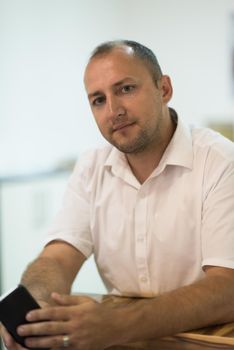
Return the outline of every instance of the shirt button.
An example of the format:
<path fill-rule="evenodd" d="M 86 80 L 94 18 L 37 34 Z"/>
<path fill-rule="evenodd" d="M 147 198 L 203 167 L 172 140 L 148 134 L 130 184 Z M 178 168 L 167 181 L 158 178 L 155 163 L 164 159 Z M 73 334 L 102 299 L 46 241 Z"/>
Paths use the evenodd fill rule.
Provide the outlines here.
<path fill-rule="evenodd" d="M 141 276 L 140 279 L 140 281 L 145 283 L 146 281 L 147 283 L 147 279 L 148 280 L 146 276 Z"/>
<path fill-rule="evenodd" d="M 144 236 L 142 235 L 138 235 L 137 240 L 140 242 L 144 241 Z"/>

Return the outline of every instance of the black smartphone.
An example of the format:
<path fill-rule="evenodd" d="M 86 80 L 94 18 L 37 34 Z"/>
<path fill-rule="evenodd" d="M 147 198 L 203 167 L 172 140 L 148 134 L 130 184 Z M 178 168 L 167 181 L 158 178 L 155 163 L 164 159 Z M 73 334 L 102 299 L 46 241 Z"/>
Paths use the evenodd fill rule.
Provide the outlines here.
<path fill-rule="evenodd" d="M 36 309 L 41 307 L 39 305 L 27 289 L 23 285 L 19 285 L 19 286 L 0 297 L 0 321 L 5 327 L 12 336 L 16 342 L 25 347 L 25 337 L 19 336 L 16 330 L 19 325 L 29 323 L 26 319 L 26 314 L 31 310 Z M 46 350 L 45 348 L 41 349 L 37 348 L 31 348 L 34 350 Z"/>

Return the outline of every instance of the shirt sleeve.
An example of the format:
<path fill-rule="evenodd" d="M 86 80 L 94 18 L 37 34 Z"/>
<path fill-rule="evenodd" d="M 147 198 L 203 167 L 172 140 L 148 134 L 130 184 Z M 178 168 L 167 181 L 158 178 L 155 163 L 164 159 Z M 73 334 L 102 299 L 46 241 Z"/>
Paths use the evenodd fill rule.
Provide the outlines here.
<path fill-rule="evenodd" d="M 203 257 L 202 266 L 209 265 L 225 267 L 230 268 L 234 268 L 234 161 L 224 162 L 217 158 L 210 167 L 209 171 L 206 172 L 206 180 L 203 181 L 209 184 L 204 195 L 202 215 L 202 227 L 201 231 L 202 245 L 202 251 Z"/>
<path fill-rule="evenodd" d="M 93 244 L 90 231 L 90 212 L 89 197 L 86 189 L 87 187 L 85 182 L 87 178 L 83 164 L 78 162 L 70 178 L 64 195 L 62 207 L 57 214 L 48 232 L 44 243 L 47 244 L 54 240 L 62 240 L 72 245 L 80 251 L 87 257 L 89 257 L 93 250 Z"/>

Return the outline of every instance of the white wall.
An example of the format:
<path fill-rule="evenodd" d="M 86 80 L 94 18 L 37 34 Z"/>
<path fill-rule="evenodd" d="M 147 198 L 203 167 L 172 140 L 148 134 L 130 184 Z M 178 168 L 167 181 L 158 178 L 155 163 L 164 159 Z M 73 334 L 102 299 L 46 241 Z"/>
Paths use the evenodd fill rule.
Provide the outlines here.
<path fill-rule="evenodd" d="M 62 196 L 69 176 L 68 172 L 59 172 L 43 177 L 36 177 L 28 178 L 27 181 L 11 181 L 0 183 L 0 268 L 0 294 L 5 292 L 18 284 L 22 274 L 29 262 L 33 260 L 39 253 L 43 247 L 44 238 L 47 230 L 56 213 L 60 208 Z M 73 285 L 73 291 L 84 293 L 93 293 L 104 294 L 106 289 L 99 275 L 94 260 L 93 256 L 86 261 L 81 270 Z"/>
<path fill-rule="evenodd" d="M 151 47 L 157 54 L 165 73 L 171 74 L 175 92 L 172 104 L 186 120 L 205 124 L 211 118 L 234 119 L 234 93 L 231 86 L 231 61 L 230 52 L 231 42 L 230 15 L 234 10 L 234 0 L 146 0 L 142 1 L 126 0 L 0 0 L 0 173 L 24 172 L 53 166 L 65 158 L 76 157 L 86 149 L 94 146 L 102 141 L 92 119 L 83 89 L 82 75 L 85 63 L 91 50 L 102 41 L 124 37 L 137 40 Z"/>

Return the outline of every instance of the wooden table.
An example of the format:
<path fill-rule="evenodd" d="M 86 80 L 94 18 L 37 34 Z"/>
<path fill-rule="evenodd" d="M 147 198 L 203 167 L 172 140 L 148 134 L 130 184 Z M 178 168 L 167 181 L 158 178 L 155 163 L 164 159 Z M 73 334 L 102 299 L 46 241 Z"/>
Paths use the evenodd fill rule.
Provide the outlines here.
<path fill-rule="evenodd" d="M 234 323 L 231 323 L 220 326 L 215 326 L 209 327 L 202 329 L 181 333 L 174 336 L 167 337 L 148 341 L 144 341 L 128 344 L 110 347 L 109 350 L 179 350 L 208 350 L 223 349 L 221 350 L 230 349 L 234 349 Z M 91 296 L 100 302 L 107 303 L 112 307 L 117 307 L 122 304 L 122 305 L 137 302 L 138 298 L 125 298 L 107 295 L 108 296 Z"/>

